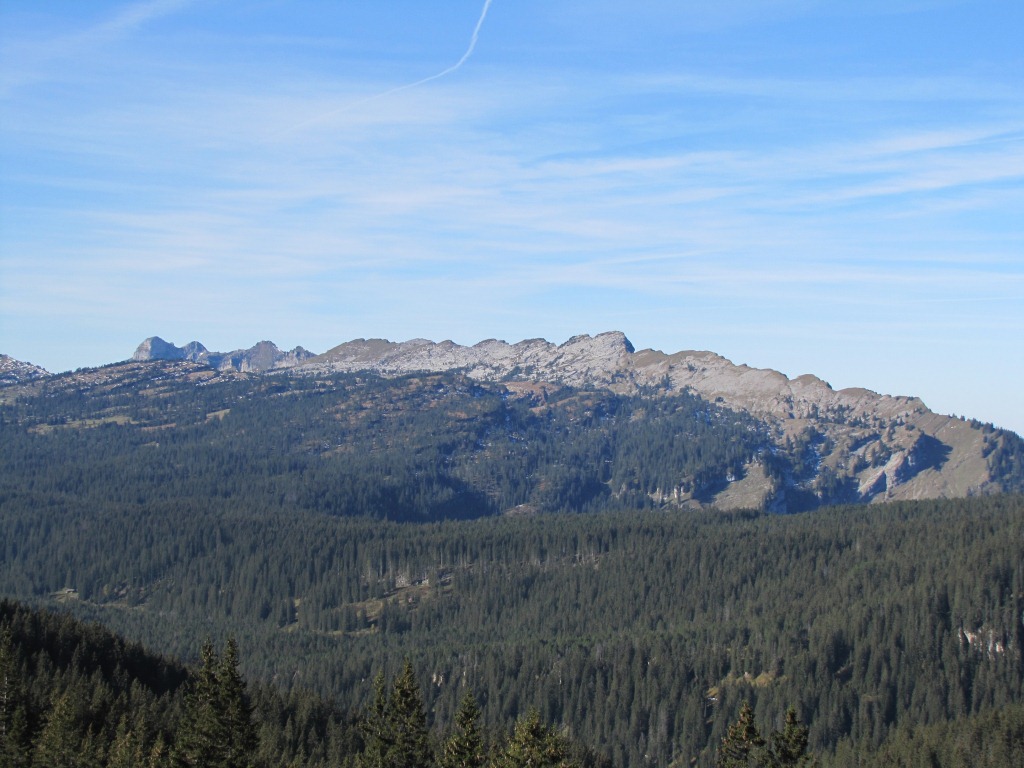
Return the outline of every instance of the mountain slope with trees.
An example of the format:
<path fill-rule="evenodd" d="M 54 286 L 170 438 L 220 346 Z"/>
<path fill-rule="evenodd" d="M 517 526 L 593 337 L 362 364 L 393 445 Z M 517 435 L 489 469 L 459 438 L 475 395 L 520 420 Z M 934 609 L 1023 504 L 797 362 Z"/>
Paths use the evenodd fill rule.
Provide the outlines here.
<path fill-rule="evenodd" d="M 373 373 L 337 373 L 318 375 L 244 374 L 184 361 L 129 362 L 0 388 L 0 437 L 5 487 L 75 497 L 156 499 L 167 493 L 202 504 L 212 497 L 249 508 L 295 508 L 332 514 L 415 520 L 489 516 L 515 509 L 551 512 L 708 506 L 798 511 L 827 504 L 864 501 L 856 477 L 868 473 L 871 487 L 957 468 L 954 450 L 908 422 L 874 426 L 844 448 L 811 421 L 782 424 L 709 401 L 687 390 L 667 393 L 655 386 L 632 394 L 522 381 L 486 382 L 455 372 L 385 378 Z M 956 485 L 960 495 L 1024 490 L 1024 441 L 1012 434 L 960 420 L 942 428 L 974 445 L 991 478 L 983 485 Z M 879 430 L 910 447 L 897 450 L 875 434 Z"/>
<path fill-rule="evenodd" d="M 170 657 L 199 659 L 205 637 L 221 648 L 239 637 L 238 671 L 291 697 L 311 690 L 338 702 L 339 712 L 368 711 L 377 675 L 399 679 L 407 661 L 416 669 L 431 734 L 453 723 L 468 689 L 478 697 L 481 724 L 487 733 L 509 733 L 530 713 L 619 766 L 708 765 L 746 700 L 763 735 L 783 731 L 789 706 L 808 727 L 808 747 L 824 759 L 849 762 L 848 755 L 903 754 L 918 742 L 942 754 L 970 748 L 975 730 L 1023 700 L 1024 502 L 1019 494 L 880 505 L 822 506 L 848 497 L 849 481 L 824 472 L 834 448 L 829 435 L 809 427 L 799 432 L 688 392 L 655 384 L 632 391 L 523 380 L 485 381 L 461 371 L 410 374 L 351 372 L 251 374 L 180 360 L 131 362 L 0 386 L 0 594 L 94 619 Z M 943 424 L 980 440 L 1005 489 L 1013 489 L 1024 464 L 1017 436 L 957 420 Z M 848 453 L 897 473 L 892 455 L 867 450 Z M 781 495 L 767 500 L 756 490 L 766 478 Z M 708 509 L 728 497 L 751 510 Z M 767 514 L 778 508 L 816 510 L 807 514 Z M 998 726 L 1015 739 L 1015 719 Z M 298 755 L 290 740 L 276 753 Z M 567 366 L 585 359 L 561 351 Z M 906 422 L 892 434 L 920 431 Z"/>
<path fill-rule="evenodd" d="M 232 638 L 219 653 L 209 641 L 204 642 L 197 665 L 191 668 L 149 652 L 99 627 L 78 622 L 68 616 L 42 612 L 0 600 L 0 765 L 4 768 L 262 768 L 320 768 L 348 766 L 355 768 L 478 768 L 525 765 L 518 757 L 524 751 L 544 758 L 527 763 L 535 768 L 594 768 L 596 756 L 539 721 L 535 711 L 525 716 L 508 736 L 483 731 L 472 695 L 467 693 L 450 730 L 428 730 L 423 700 L 413 667 L 408 662 L 390 686 L 382 673 L 375 679 L 375 699 L 366 711 L 355 716 L 306 691 L 283 695 L 271 685 L 250 686 L 239 673 L 239 647 Z"/>
<path fill-rule="evenodd" d="M 764 733 L 781 728 L 789 705 L 809 727 L 809 748 L 825 756 L 845 742 L 874 751 L 902 727 L 936 727 L 1024 701 L 1024 563 L 1024 501 L 1019 496 L 846 508 L 789 516 L 646 512 L 527 516 L 413 525 L 303 513 L 280 514 L 164 506 L 6 507 L 0 519 L 0 591 L 104 623 L 165 653 L 195 659 L 203 638 L 243 637 L 242 670 L 251 678 L 329 695 L 349 710 L 369 706 L 370 681 L 380 672 L 396 677 L 407 659 L 420 672 L 428 716 L 434 722 L 451 723 L 468 686 L 477 694 L 486 728 L 505 730 L 531 708 L 621 766 L 666 765 L 678 761 L 707 765 L 744 699 L 750 702 Z"/>
<path fill-rule="evenodd" d="M 513 344 L 490 339 L 468 348 L 450 342 L 355 340 L 315 357 L 301 348 L 285 353 L 268 341 L 227 354 L 211 353 L 197 341 L 180 348 L 154 336 L 140 344 L 130 364 L 47 378 L 45 387 L 32 386 L 32 379 L 16 375 L 0 388 L 0 401 L 58 388 L 93 393 L 107 375 L 117 382 L 133 376 L 145 381 L 150 364 L 164 371 L 165 382 L 178 375 L 186 384 L 216 371 L 229 381 L 244 375 L 313 379 L 327 387 L 342 374 L 389 379 L 458 377 L 475 384 L 497 386 L 513 396 L 569 389 L 609 398 L 641 398 L 649 403 L 693 397 L 759 426 L 761 450 L 745 456 L 738 468 L 710 463 L 697 486 L 690 474 L 673 470 L 662 485 L 648 492 L 658 503 L 682 506 L 705 505 L 731 509 L 760 507 L 788 513 L 823 505 L 921 498 L 952 498 L 989 493 L 1024 492 L 1024 444 L 1018 435 L 977 422 L 933 413 L 918 398 L 881 395 L 859 388 L 837 390 L 810 374 L 791 379 L 776 371 L 738 365 L 710 352 L 686 351 L 668 354 L 653 350 L 636 351 L 622 333 L 612 332 L 595 336 L 577 336 L 558 346 L 538 338 Z M 179 366 L 168 374 L 165 363 L 199 362 L 198 369 Z"/>

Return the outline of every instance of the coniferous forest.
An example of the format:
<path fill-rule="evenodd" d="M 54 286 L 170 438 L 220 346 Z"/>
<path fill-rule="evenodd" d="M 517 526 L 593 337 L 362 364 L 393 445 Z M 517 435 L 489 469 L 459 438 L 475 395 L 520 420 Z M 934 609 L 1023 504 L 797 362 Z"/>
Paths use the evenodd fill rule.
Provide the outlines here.
<path fill-rule="evenodd" d="M 1 708 L 6 765 L 62 765 L 71 753 L 85 765 L 189 764 L 223 746 L 222 764 L 287 765 L 521 765 L 537 750 L 555 764 L 658 765 L 799 764 L 798 744 L 823 765 L 1020 765 L 1024 735 L 1024 498 L 1013 496 L 828 508 L 787 516 L 660 507 L 651 500 L 669 486 L 705 487 L 740 469 L 760 447 L 757 422 L 688 396 L 660 401 L 564 390 L 517 400 L 453 375 L 400 380 L 400 390 L 373 378 L 339 377 L 331 385 L 271 378 L 212 387 L 175 385 L 140 397 L 137 381 L 94 395 L 57 388 L 41 397 L 5 399 L 0 409 L 0 593 L 21 602 L 4 604 Z M 766 461 L 782 472 L 798 472 L 806 444 Z M 538 411 L 536 396 L 561 403 Z M 625 428 L 646 420 L 644 433 Z"/>

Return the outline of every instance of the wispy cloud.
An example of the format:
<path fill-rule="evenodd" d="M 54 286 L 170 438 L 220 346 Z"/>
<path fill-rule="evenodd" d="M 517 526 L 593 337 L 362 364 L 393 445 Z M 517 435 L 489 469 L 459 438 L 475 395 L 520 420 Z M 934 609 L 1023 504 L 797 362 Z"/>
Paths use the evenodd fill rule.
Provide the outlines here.
<path fill-rule="evenodd" d="M 16 89 L 35 83 L 61 77 L 61 72 L 52 72 L 53 65 L 66 65 L 131 34 L 145 25 L 162 17 L 175 13 L 192 4 L 195 0 L 148 0 L 123 6 L 108 17 L 83 29 L 33 40 L 13 40 L 0 33 L 3 66 L 0 72 L 0 98 L 7 98 Z"/>
<path fill-rule="evenodd" d="M 492 0 L 484 0 L 484 4 L 472 33 L 468 46 L 462 55 L 454 64 L 426 77 L 386 89 L 370 96 L 360 98 L 304 121 L 290 126 L 284 131 L 276 136 L 292 134 L 301 129 L 315 123 L 322 123 L 339 114 L 352 112 L 371 103 L 424 85 L 452 74 L 461 68 L 472 55 L 476 47 L 481 29 L 486 19 Z"/>
<path fill-rule="evenodd" d="M 208 38 L 173 37 L 190 51 L 128 44 L 189 4 L 166 1 L 114 6 L 104 18 L 69 32 L 66 23 L 4 41 L 6 83 L 44 77 L 48 87 L 9 89 L 0 134 L 4 228 L 0 238 L 4 323 L 20 317 L 19 334 L 78 312 L 96 325 L 199 338 L 203 324 L 227 330 L 259 326 L 276 341 L 324 347 L 354 335 L 435 336 L 549 336 L 622 327 L 639 345 L 688 346 L 790 353 L 767 337 L 777 333 L 811 349 L 839 333 L 852 354 L 872 355 L 871 334 L 907 334 L 939 344 L 952 321 L 977 335 L 1002 333 L 1008 356 L 1021 353 L 1019 339 L 997 329 L 1019 328 L 1024 317 L 1024 229 L 1024 114 L 1013 78 L 965 66 L 909 72 L 865 65 L 794 78 L 769 55 L 761 68 L 739 59 L 698 61 L 676 47 L 595 62 L 602 48 L 548 48 L 559 27 L 541 27 L 560 13 L 565 23 L 587 24 L 583 5 L 521 7 L 468 3 L 443 17 L 473 28 L 468 41 L 446 25 L 452 62 L 425 78 L 404 80 L 410 58 L 383 68 L 344 32 L 319 35 L 315 24 L 235 29 L 239 16 L 228 15 Z M 278 53 L 307 47 L 264 43 L 274 37 L 319 40 L 315 52 L 282 68 Z M 753 3 L 730 3 L 736 25 L 758 18 Z M 224 12 L 223 4 L 189 6 L 190 22 Z M 243 41 L 246 53 L 225 66 L 219 52 Z M 682 27 L 687 13 L 660 2 L 656 9 Z M 416 25 L 391 15 L 395 35 Z M 781 16 L 799 16 L 801 3 L 793 1 Z M 375 41 L 401 52 L 402 39 Z M 760 333 L 764 350 L 744 340 Z M 357 3 L 346 12 L 372 13 Z"/>

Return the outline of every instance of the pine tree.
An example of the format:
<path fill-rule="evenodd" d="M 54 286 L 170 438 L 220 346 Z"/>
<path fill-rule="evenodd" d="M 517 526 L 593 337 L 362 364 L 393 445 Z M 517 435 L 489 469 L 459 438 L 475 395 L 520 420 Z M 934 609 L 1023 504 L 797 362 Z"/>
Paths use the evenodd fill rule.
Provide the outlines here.
<path fill-rule="evenodd" d="M 390 764 L 398 768 L 427 768 L 434 763 L 433 752 L 427 727 L 423 701 L 411 662 L 406 660 L 401 675 L 396 679 L 390 700 L 392 730 L 394 741 Z"/>
<path fill-rule="evenodd" d="M 16 664 L 16 656 L 12 636 L 9 629 L 5 629 L 0 638 L 0 768 L 25 768 L 29 761 L 27 716 L 24 700 L 24 689 Z"/>
<path fill-rule="evenodd" d="M 486 762 L 487 756 L 483 738 L 479 728 L 479 720 L 480 712 L 475 699 L 471 692 L 467 691 L 456 713 L 453 733 L 444 742 L 438 761 L 439 768 L 481 768 Z"/>
<path fill-rule="evenodd" d="M 809 765 L 813 762 L 811 757 L 806 753 L 808 742 L 808 728 L 799 720 L 794 706 L 787 708 L 785 723 L 782 731 L 774 731 L 769 738 L 773 765 L 782 768 L 787 768 L 791 766 L 804 766 Z"/>
<path fill-rule="evenodd" d="M 577 768 L 576 762 L 571 761 L 569 744 L 550 728 L 541 722 L 539 713 L 536 709 L 532 709 L 516 723 L 511 739 L 493 763 L 496 768 Z"/>
<path fill-rule="evenodd" d="M 749 766 L 759 766 L 768 764 L 768 756 L 765 752 L 766 743 L 755 724 L 753 711 L 748 702 L 744 702 L 741 707 L 737 721 L 729 726 L 716 755 L 715 768 L 745 768 Z"/>

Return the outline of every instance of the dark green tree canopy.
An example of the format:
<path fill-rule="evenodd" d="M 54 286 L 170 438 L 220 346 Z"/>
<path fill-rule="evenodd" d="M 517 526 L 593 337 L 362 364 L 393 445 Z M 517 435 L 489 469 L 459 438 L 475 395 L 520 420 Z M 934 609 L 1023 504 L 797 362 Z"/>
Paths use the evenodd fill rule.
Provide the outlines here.
<path fill-rule="evenodd" d="M 438 759 L 438 768 L 483 768 L 487 760 L 487 750 L 480 727 L 480 711 L 473 694 L 467 690 L 456 713 L 453 731 L 443 743 Z"/>
<path fill-rule="evenodd" d="M 363 727 L 366 748 L 362 756 L 362 765 L 366 768 L 430 768 L 434 765 L 433 749 L 427 727 L 423 701 L 411 662 L 406 660 L 401 673 L 395 680 L 389 692 L 382 672 L 374 681 L 375 697 Z"/>

